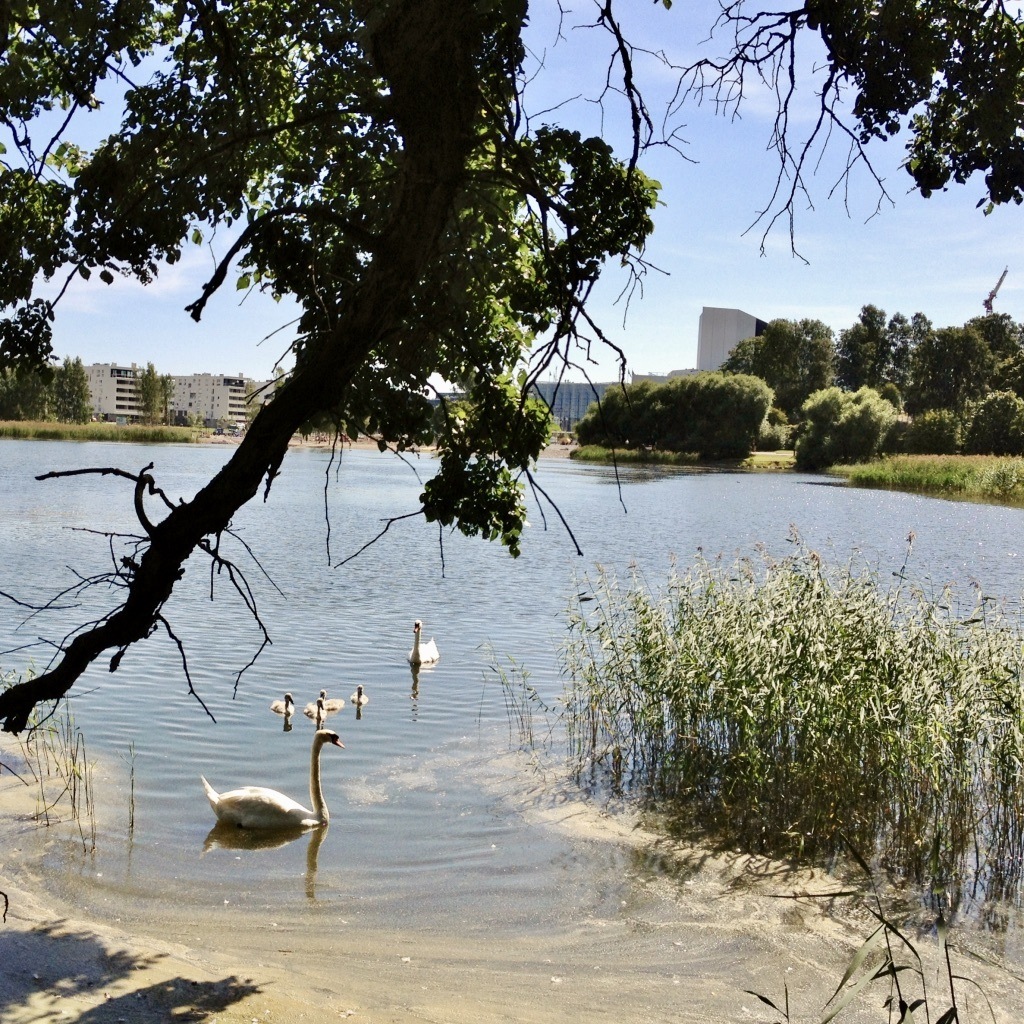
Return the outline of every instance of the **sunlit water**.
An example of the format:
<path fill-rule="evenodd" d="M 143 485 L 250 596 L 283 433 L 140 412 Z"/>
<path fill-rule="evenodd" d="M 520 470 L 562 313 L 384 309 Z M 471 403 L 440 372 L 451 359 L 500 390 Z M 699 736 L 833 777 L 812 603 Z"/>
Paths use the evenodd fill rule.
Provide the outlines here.
<path fill-rule="evenodd" d="M 50 844 L 46 861 L 55 883 L 74 887 L 78 901 L 99 911 L 109 903 L 144 916 L 149 900 L 190 912 L 226 906 L 283 916 L 327 911 L 348 922 L 522 936 L 619 907 L 629 855 L 568 838 L 524 810 L 557 803 L 565 791 L 530 772 L 510 733 L 504 695 L 492 665 L 522 665 L 545 700 L 554 701 L 561 686 L 557 656 L 569 594 L 598 562 L 624 571 L 634 562 L 653 586 L 666 578 L 672 558 L 751 556 L 759 545 L 780 556 L 791 550 L 791 528 L 829 560 L 867 562 L 885 575 L 905 564 L 908 533 L 917 535 L 907 575 L 931 590 L 952 582 L 966 606 L 981 592 L 1013 603 L 1024 589 L 1020 551 L 1024 511 L 837 486 L 818 476 L 619 470 L 544 459 L 537 478 L 571 528 L 583 557 L 551 508 L 532 507 L 522 558 L 513 561 L 499 546 L 444 533 L 414 518 L 395 521 L 383 538 L 341 567 L 336 564 L 371 540 L 391 518 L 409 514 L 432 463 L 351 450 L 334 470 L 323 451 L 291 452 L 268 500 L 243 509 L 233 526 L 260 564 L 232 537 L 222 548 L 244 571 L 273 644 L 234 682 L 259 648 L 262 635 L 223 572 L 212 577 L 206 556 L 196 556 L 166 609 L 168 623 L 183 645 L 193 686 L 211 714 L 189 695 L 178 648 L 163 631 L 129 650 L 113 676 L 99 663 L 76 685 L 72 711 L 95 759 L 99 838 L 92 854 L 73 838 Z M 33 476 L 49 470 L 117 466 L 136 472 L 152 460 L 157 481 L 172 501 L 191 495 L 232 451 L 226 447 L 131 446 L 8 441 L 0 444 L 0 591 L 36 604 L 111 566 L 107 532 L 136 533 L 129 480 L 89 475 L 36 483 Z M 371 699 L 358 720 L 350 704 L 329 720 L 346 745 L 323 753 L 324 789 L 331 813 L 330 830 L 270 848 L 233 848 L 209 835 L 214 818 L 199 785 L 200 772 L 221 790 L 245 784 L 271 785 L 306 803 L 311 725 L 299 712 L 287 732 L 268 704 L 290 689 L 301 707 L 322 689 L 347 700 L 360 682 Z M 1 606 L 0 645 L 3 668 L 44 667 L 50 652 L 37 638 L 55 639 L 113 606 L 117 595 L 102 586 L 63 598 L 47 613 L 33 616 L 7 601 Z M 415 617 L 438 640 L 442 661 L 414 678 L 406 661 Z M 129 832 L 129 779 L 134 772 L 134 832 Z"/>

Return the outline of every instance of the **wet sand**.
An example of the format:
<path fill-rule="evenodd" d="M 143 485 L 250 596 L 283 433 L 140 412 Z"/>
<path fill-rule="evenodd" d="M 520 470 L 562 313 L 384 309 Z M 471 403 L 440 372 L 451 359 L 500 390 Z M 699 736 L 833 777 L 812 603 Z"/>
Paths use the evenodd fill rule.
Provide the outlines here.
<path fill-rule="evenodd" d="M 701 1022 L 766 1021 L 780 1018 L 744 990 L 763 992 L 782 1006 L 787 989 L 794 1020 L 816 1019 L 857 948 L 874 924 L 862 906 L 778 896 L 835 890 L 837 882 L 826 875 L 738 855 L 717 854 L 656 839 L 625 818 L 603 814 L 584 802 L 522 804 L 537 828 L 557 828 L 588 842 L 632 849 L 638 868 L 628 907 L 527 938 L 484 937 L 414 931 L 398 922 L 387 931 L 352 927 L 297 925 L 282 914 L 273 921 L 227 908 L 213 920 L 194 920 L 182 906 L 114 907 L 102 920 L 76 912 L 72 887 L 67 899 L 40 869 L 41 850 L 53 835 L 34 821 L 35 793 L 0 772 L 0 887 L 10 899 L 6 922 L 0 925 L 0 1020 L 3 1024 L 201 1021 L 233 1023 L 348 1020 L 405 1023 L 498 1024 L 502 1022 Z M 1010 975 L 958 950 L 956 968 L 983 987 L 1000 1023 L 1021 1020 L 1024 1013 L 1024 986 Z M 853 1022 L 884 1019 L 885 985 L 877 985 L 839 1018 Z M 942 993 L 942 974 L 931 937 L 914 934 L 914 940 L 931 961 L 927 975 L 932 993 Z M 968 1020 L 989 1019 L 972 987 Z"/>

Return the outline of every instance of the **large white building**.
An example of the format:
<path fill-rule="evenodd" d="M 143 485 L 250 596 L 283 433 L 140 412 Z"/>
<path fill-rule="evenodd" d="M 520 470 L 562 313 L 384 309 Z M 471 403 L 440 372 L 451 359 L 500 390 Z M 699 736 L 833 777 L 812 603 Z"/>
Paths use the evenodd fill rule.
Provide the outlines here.
<path fill-rule="evenodd" d="M 260 389 L 258 401 L 262 402 L 272 391 L 273 382 L 257 382 L 242 376 L 205 373 L 172 377 L 174 388 L 170 411 L 172 423 L 201 423 L 207 426 L 234 424 L 244 428 L 246 421 L 246 396 Z M 137 377 L 141 369 L 134 363 L 129 366 L 110 364 L 91 364 L 86 369 L 94 415 L 100 419 L 133 422 L 143 414 L 137 388 Z"/>
<path fill-rule="evenodd" d="M 139 418 L 140 412 L 136 382 L 138 367 L 134 363 L 129 367 L 112 364 L 92 364 L 85 367 L 94 415 L 99 419 L 133 421 Z"/>
<path fill-rule="evenodd" d="M 175 376 L 172 403 L 172 418 L 187 423 L 198 422 L 211 426 L 229 423 L 244 427 L 246 420 L 246 397 L 250 383 L 241 375 L 231 376 L 204 373 L 187 376 Z"/>
<path fill-rule="evenodd" d="M 698 371 L 714 371 L 720 368 L 738 342 L 761 334 L 766 326 L 765 322 L 739 309 L 704 306 L 699 321 L 697 364 Z"/>

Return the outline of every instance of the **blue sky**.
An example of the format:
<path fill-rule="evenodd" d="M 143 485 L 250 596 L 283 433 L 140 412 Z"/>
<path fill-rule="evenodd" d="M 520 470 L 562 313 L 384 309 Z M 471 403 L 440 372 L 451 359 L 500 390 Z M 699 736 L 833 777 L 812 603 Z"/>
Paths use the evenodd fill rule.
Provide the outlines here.
<path fill-rule="evenodd" d="M 816 317 L 838 331 L 853 324 L 862 305 L 872 302 L 890 314 L 923 312 L 938 326 L 958 324 L 983 313 L 982 303 L 1006 266 L 1009 270 L 994 309 L 1024 321 L 1024 212 L 1018 206 L 999 208 L 986 217 L 975 207 L 984 190 L 980 179 L 925 200 L 909 191 L 910 177 L 899 167 L 904 148 L 899 140 L 871 147 L 872 159 L 894 202 L 876 213 L 878 189 L 865 172 L 855 170 L 847 193 L 828 198 L 846 153 L 842 145 L 832 145 L 809 182 L 813 209 L 801 200 L 795 226 L 796 245 L 806 263 L 791 252 L 787 226 L 781 223 L 762 244 L 762 230 L 751 224 L 771 196 L 777 159 L 767 148 L 774 109 L 765 90 L 748 94 L 738 120 L 716 115 L 707 107 L 690 106 L 680 115 L 686 157 L 662 149 L 642 160 L 644 170 L 663 184 L 662 199 L 646 258 L 660 270 L 647 275 L 643 296 L 634 295 L 628 309 L 615 301 L 624 282 L 613 271 L 599 289 L 592 308 L 609 337 L 626 352 L 633 372 L 663 372 L 695 365 L 698 321 L 702 306 L 738 307 L 762 319 Z M 161 373 L 211 372 L 267 378 L 287 347 L 293 310 L 255 293 L 244 296 L 227 285 L 208 306 L 200 325 L 183 312 L 213 270 L 209 250 L 194 248 L 146 288 L 118 278 L 113 286 L 78 281 L 61 302 L 55 327 L 55 354 L 80 356 L 85 362 L 153 363 Z M 594 20 L 592 0 L 563 0 L 570 12 L 559 37 L 554 0 L 533 4 L 528 38 L 533 59 L 545 62 L 528 87 L 527 102 L 539 121 L 559 121 L 605 137 L 618 148 L 627 146 L 625 109 L 610 103 L 603 111 L 583 97 L 596 95 L 604 73 L 609 39 L 600 32 L 573 29 L 573 23 Z M 676 4 L 668 11 L 649 0 L 634 0 L 621 6 L 626 35 L 685 64 L 708 34 L 716 7 L 705 0 Z M 675 88 L 676 76 L 659 62 L 637 55 L 637 73 L 656 119 Z M 617 371 L 610 355 L 587 367 L 594 380 L 611 380 Z M 795 130 L 806 125 L 814 99 L 808 93 L 795 112 Z"/>

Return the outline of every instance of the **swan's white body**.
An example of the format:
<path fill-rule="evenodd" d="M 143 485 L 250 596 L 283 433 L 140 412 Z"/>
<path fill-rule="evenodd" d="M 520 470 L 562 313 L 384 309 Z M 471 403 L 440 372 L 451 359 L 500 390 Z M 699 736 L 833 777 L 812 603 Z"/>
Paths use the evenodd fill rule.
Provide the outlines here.
<path fill-rule="evenodd" d="M 356 706 L 365 706 L 369 701 L 368 696 L 364 693 L 362 685 L 358 685 L 356 692 L 352 694 L 350 699 L 352 704 Z"/>
<path fill-rule="evenodd" d="M 290 715 L 294 713 L 295 707 L 293 697 L 291 693 L 284 693 L 284 700 L 276 700 L 271 703 L 270 708 L 272 711 L 279 714 Z"/>
<path fill-rule="evenodd" d="M 417 619 L 414 624 L 414 641 L 413 646 L 408 655 L 408 662 L 415 666 L 434 663 L 438 661 L 440 656 L 437 646 L 433 638 L 426 641 L 421 640 L 422 623 Z"/>
<path fill-rule="evenodd" d="M 328 743 L 344 748 L 336 732 L 321 729 L 314 734 L 310 765 L 310 799 L 314 809 L 309 810 L 291 798 L 275 790 L 263 787 L 248 786 L 218 794 L 201 775 L 201 780 L 207 797 L 218 821 L 252 829 L 281 829 L 299 827 L 313 827 L 328 824 L 329 812 L 323 796 L 320 772 L 320 754 L 323 744 Z"/>
<path fill-rule="evenodd" d="M 311 719 L 318 719 L 317 707 L 322 705 L 322 709 L 319 717 L 321 718 L 325 715 L 335 713 L 339 711 L 344 707 L 345 703 L 344 699 L 328 699 L 326 690 L 322 689 L 317 700 L 306 705 L 304 709 L 304 714 Z"/>

